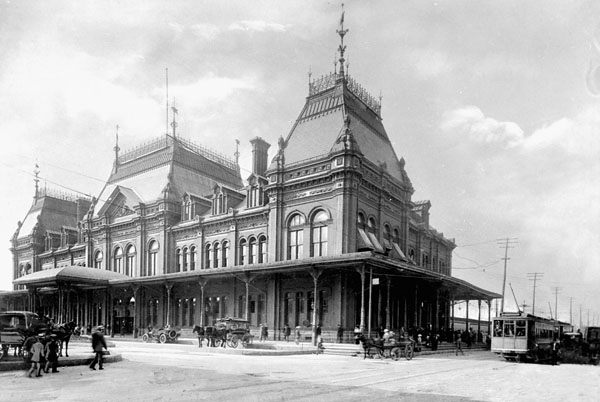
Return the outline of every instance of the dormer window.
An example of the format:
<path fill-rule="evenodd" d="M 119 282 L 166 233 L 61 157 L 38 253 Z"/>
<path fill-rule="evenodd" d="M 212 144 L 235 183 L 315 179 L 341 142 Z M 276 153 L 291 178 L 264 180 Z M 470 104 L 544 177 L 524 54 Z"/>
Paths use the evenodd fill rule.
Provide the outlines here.
<path fill-rule="evenodd" d="M 226 213 L 227 211 L 227 196 L 222 193 L 219 193 L 214 195 L 213 202 L 213 206 L 212 211 L 213 215 L 217 215 Z"/>

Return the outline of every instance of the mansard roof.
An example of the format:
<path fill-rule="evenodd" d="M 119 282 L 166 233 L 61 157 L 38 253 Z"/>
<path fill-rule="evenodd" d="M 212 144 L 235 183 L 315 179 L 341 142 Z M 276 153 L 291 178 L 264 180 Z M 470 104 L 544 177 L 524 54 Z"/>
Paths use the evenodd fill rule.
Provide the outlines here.
<path fill-rule="evenodd" d="M 392 176 L 401 182 L 410 185 L 402 165 L 398 159 L 383 125 L 380 115 L 380 105 L 350 77 L 346 76 L 342 77 L 337 74 L 332 74 L 310 83 L 309 96 L 299 116 L 285 142 L 285 164 L 292 164 L 314 156 L 324 155 L 329 153 L 345 126 L 346 116 L 350 117 L 350 131 L 356 143 L 357 147 L 367 160 L 379 166 L 384 165 Z"/>
<path fill-rule="evenodd" d="M 18 231 L 17 238 L 25 237 L 33 234 L 34 229 L 39 222 L 41 230 L 60 233 L 63 228 L 76 230 L 78 219 L 78 204 L 76 196 L 65 194 L 53 193 L 52 190 L 43 190 L 39 196 L 33 203 Z M 85 205 L 79 205 L 79 208 L 88 210 L 90 200 L 85 200 Z M 80 213 L 86 212 L 79 210 Z"/>
<path fill-rule="evenodd" d="M 135 195 L 134 202 L 148 204 L 164 198 L 166 188 L 171 198 L 179 201 L 185 193 L 208 195 L 212 194 L 214 185 L 219 184 L 234 188 L 242 188 L 243 184 L 238 167 L 236 163 L 216 153 L 181 138 L 166 136 L 150 143 L 137 148 L 118 157 L 116 165 L 105 187 L 99 196 L 96 215 L 102 210 L 110 197 L 118 187 L 127 198 L 127 190 L 130 195 Z"/>

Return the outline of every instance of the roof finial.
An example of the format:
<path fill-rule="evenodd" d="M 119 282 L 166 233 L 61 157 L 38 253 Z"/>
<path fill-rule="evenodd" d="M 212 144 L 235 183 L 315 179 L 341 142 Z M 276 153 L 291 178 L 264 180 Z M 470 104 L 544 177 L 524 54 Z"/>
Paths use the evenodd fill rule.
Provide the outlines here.
<path fill-rule="evenodd" d="M 339 61 L 340 67 L 339 75 L 343 78 L 345 74 L 344 73 L 344 64 L 345 60 L 344 58 L 344 54 L 346 47 L 344 44 L 344 38 L 345 34 L 349 31 L 348 29 L 344 30 L 343 23 L 344 25 L 344 5 L 342 2 L 342 12 L 340 22 L 340 29 L 335 31 L 340 35 L 341 42 L 338 48 L 340 55 Z"/>
<path fill-rule="evenodd" d="M 119 126 L 117 123 L 116 128 L 116 139 L 115 146 L 113 149 L 115 152 L 115 172 L 119 164 L 119 153 L 120 149 L 118 145 L 118 141 L 119 139 L 118 134 Z"/>
<path fill-rule="evenodd" d="M 176 121 L 176 115 L 178 114 L 178 110 L 175 106 L 175 99 L 174 97 L 173 105 L 171 108 L 171 109 L 173 113 L 173 119 L 171 123 L 173 137 L 175 140 L 176 136 L 176 129 L 178 125 L 178 124 Z"/>
<path fill-rule="evenodd" d="M 35 176 L 34 183 L 35 181 L 35 191 L 34 200 L 38 201 L 37 200 L 39 197 L 39 189 L 38 185 L 39 181 L 39 177 L 40 169 L 39 171 L 39 166 L 36 162 L 35 167 L 33 172 Z"/>
<path fill-rule="evenodd" d="M 239 158 L 240 154 L 239 149 L 240 142 L 237 138 L 236 141 L 236 151 L 234 155 L 236 159 L 236 165 L 239 165 Z M 310 77 L 310 72 L 309 75 Z"/>
<path fill-rule="evenodd" d="M 333 62 L 334 66 L 334 74 L 337 74 L 337 62 L 338 64 L 337 57 L 337 51 L 336 54 L 335 53 Z"/>

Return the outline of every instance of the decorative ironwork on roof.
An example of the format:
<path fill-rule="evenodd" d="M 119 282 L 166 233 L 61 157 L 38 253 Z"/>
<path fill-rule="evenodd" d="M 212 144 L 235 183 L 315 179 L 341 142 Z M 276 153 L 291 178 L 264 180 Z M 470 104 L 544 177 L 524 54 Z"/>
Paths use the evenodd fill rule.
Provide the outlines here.
<path fill-rule="evenodd" d="M 374 97 L 352 77 L 347 75 L 343 78 L 346 88 L 365 104 L 368 107 L 379 116 L 381 112 L 381 101 Z M 309 96 L 313 96 L 335 87 L 337 82 L 341 77 L 339 73 L 331 73 L 309 82 Z"/>
<path fill-rule="evenodd" d="M 79 194 L 71 193 L 51 188 L 44 188 L 39 190 L 39 194 L 38 198 L 48 197 L 62 200 L 66 201 L 75 202 L 82 199 L 91 201 L 91 197 Z"/>
<path fill-rule="evenodd" d="M 175 141 L 187 149 L 204 157 L 212 161 L 234 170 L 237 169 L 236 163 L 231 159 L 210 149 L 192 142 L 181 137 L 174 138 L 170 136 L 165 136 L 144 144 L 126 152 L 119 156 L 118 159 L 119 164 L 123 164 L 167 147 L 171 146 Z"/>

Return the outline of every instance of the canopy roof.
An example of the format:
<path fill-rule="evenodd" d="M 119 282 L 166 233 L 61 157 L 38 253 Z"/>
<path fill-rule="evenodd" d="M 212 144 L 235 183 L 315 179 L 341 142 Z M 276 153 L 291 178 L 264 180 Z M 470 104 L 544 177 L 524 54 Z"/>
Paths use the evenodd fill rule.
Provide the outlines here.
<path fill-rule="evenodd" d="M 100 269 L 78 266 L 68 266 L 64 267 L 39 271 L 20 277 L 12 282 L 16 285 L 25 285 L 46 286 L 55 285 L 59 283 L 68 283 L 86 285 L 108 285 L 109 281 L 113 279 L 120 279 L 131 278 L 119 273 Z"/>

